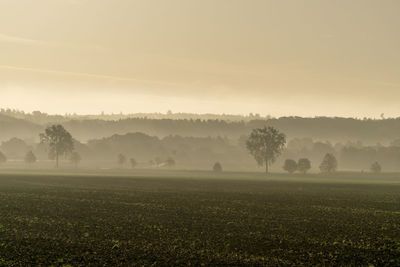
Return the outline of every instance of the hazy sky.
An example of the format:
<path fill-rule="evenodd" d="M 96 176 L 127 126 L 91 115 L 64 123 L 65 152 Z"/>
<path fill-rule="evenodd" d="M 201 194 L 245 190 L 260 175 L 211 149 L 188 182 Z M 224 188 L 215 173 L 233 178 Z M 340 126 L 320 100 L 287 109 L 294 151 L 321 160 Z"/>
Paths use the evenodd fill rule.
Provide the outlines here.
<path fill-rule="evenodd" d="M 165 112 L 169 109 L 175 112 L 250 113 L 310 116 L 314 115 L 376 117 L 383 113 L 387 116 L 400 116 L 400 1 L 394 0 L 307 0 L 277 1 L 258 0 L 38 0 L 0 0 L 0 107 L 19 108 L 27 111 L 38 110 L 54 113 L 76 112 L 81 113 L 120 112 Z"/>

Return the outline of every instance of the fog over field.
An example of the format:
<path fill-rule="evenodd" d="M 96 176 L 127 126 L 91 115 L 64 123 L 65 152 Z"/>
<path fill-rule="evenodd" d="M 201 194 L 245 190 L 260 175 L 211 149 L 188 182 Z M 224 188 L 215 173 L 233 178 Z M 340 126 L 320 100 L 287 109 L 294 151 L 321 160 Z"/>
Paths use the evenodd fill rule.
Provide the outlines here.
<path fill-rule="evenodd" d="M 392 0 L 197 0 L 0 0 L 0 266 L 356 266 L 400 266 L 400 1 Z"/>

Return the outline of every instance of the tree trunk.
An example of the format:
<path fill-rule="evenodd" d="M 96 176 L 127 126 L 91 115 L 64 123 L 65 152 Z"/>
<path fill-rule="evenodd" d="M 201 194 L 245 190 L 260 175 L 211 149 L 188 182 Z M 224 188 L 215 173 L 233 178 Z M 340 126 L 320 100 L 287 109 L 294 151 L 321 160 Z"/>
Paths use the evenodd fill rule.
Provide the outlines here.
<path fill-rule="evenodd" d="M 60 167 L 59 166 L 59 156 L 57 152 L 56 153 L 56 168 Z"/>
<path fill-rule="evenodd" d="M 266 174 L 270 173 L 269 172 L 269 167 L 268 160 L 266 160 L 265 163 L 266 170 Z"/>

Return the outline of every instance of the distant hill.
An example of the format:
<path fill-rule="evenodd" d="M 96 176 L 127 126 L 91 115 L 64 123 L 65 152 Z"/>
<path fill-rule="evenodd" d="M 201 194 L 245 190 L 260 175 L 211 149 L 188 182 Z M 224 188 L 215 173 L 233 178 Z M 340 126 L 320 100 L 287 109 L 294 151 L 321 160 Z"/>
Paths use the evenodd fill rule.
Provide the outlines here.
<path fill-rule="evenodd" d="M 0 141 L 4 141 L 16 137 L 27 140 L 36 141 L 38 138 L 38 134 L 43 130 L 43 126 L 38 125 L 28 121 L 22 119 L 18 119 L 8 116 L 0 114 Z"/>
<path fill-rule="evenodd" d="M 288 139 L 296 138 L 313 138 L 314 140 L 336 142 L 360 141 L 368 145 L 374 145 L 378 143 L 387 144 L 400 139 L 400 118 L 390 119 L 365 119 L 321 117 L 309 118 L 295 117 L 263 118 L 258 115 L 245 116 L 205 114 L 201 115 L 180 113 L 154 114 L 136 114 L 138 117 L 128 117 L 135 114 L 127 115 L 122 114 L 116 115 L 68 115 L 64 116 L 58 115 L 50 115 L 36 111 L 32 113 L 1 109 L 0 114 L 0 141 L 14 137 L 25 139 L 37 139 L 37 134 L 46 126 L 51 124 L 60 123 L 66 127 L 76 139 L 82 142 L 86 142 L 91 139 L 98 139 L 116 134 L 122 135 L 127 133 L 140 132 L 153 136 L 163 137 L 173 135 L 200 137 L 217 136 L 226 137 L 232 140 L 237 140 L 242 136 L 248 135 L 252 129 L 270 125 L 275 127 L 287 134 Z M 197 119 L 190 118 L 198 116 Z"/>
<path fill-rule="evenodd" d="M 262 127 L 268 125 L 273 126 L 286 133 L 289 139 L 294 138 L 310 137 L 316 140 L 336 142 L 359 141 L 369 144 L 383 143 L 388 144 L 393 141 L 400 138 L 400 119 L 370 120 L 360 120 L 348 118 L 329 118 L 325 117 L 311 118 L 289 117 L 284 117 L 275 119 L 232 122 L 220 120 L 182 120 L 160 119 L 127 119 L 115 121 L 91 120 L 74 120 L 63 123 L 68 130 L 78 139 L 83 141 L 94 138 L 100 138 L 116 134 L 123 134 L 131 132 L 142 132 L 146 134 L 162 137 L 170 135 L 192 136 L 196 137 L 219 136 L 237 139 L 244 135 L 248 135 L 252 129 Z"/>

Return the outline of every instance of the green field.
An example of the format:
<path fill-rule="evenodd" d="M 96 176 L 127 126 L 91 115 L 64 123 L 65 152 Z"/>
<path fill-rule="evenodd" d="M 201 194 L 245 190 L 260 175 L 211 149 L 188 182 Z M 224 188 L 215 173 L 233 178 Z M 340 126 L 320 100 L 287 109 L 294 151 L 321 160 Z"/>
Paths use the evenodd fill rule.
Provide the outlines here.
<path fill-rule="evenodd" d="M 0 266 L 69 266 L 200 265 L 212 266 L 219 265 L 349 265 L 400 266 L 400 174 L 386 174 L 376 178 L 372 175 L 350 173 L 324 177 L 316 175 L 305 176 L 276 174 L 265 178 L 262 174 L 229 173 L 218 175 L 205 172 L 154 172 L 138 171 L 134 173 L 111 172 L 100 175 L 95 173 L 77 174 L 43 173 L 39 174 L 17 173 L 0 173 Z"/>

